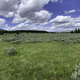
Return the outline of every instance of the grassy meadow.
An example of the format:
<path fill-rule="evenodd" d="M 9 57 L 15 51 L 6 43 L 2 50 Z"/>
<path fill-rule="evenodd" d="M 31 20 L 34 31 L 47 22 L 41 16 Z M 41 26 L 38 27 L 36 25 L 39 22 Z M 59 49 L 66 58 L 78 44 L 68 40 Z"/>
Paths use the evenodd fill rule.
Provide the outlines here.
<path fill-rule="evenodd" d="M 1 37 L 2 39 L 0 42 L 0 80 L 80 80 L 79 75 L 79 69 L 77 72 L 75 69 L 78 64 L 79 66 L 80 58 L 80 34 L 61 33 L 52 33 L 54 34 L 48 33 L 30 33 L 28 34 L 24 33 L 20 33 L 18 37 L 15 37 L 15 34 L 7 34 L 6 36 L 2 35 L 0 35 L 0 39 Z"/>

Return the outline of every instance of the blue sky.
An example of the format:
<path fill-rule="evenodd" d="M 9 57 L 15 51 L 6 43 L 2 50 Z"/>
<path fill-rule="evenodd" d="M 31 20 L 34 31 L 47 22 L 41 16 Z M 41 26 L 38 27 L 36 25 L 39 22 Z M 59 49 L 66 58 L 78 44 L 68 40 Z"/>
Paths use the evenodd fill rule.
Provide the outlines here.
<path fill-rule="evenodd" d="M 55 32 L 70 31 L 75 29 L 76 28 L 80 28 L 80 0 L 0 0 L 0 29 L 9 30 L 44 30 L 50 32 Z"/>

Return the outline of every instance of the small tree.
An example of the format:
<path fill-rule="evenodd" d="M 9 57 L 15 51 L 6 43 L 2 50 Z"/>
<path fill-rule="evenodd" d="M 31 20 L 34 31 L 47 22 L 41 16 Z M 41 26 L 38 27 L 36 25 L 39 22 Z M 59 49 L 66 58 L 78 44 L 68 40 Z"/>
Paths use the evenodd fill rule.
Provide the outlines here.
<path fill-rule="evenodd" d="M 74 33 L 74 31 L 71 31 L 71 33 Z"/>
<path fill-rule="evenodd" d="M 75 30 L 75 33 L 78 33 L 77 27 Z"/>
<path fill-rule="evenodd" d="M 19 35 L 19 32 L 18 31 L 15 33 Z"/>

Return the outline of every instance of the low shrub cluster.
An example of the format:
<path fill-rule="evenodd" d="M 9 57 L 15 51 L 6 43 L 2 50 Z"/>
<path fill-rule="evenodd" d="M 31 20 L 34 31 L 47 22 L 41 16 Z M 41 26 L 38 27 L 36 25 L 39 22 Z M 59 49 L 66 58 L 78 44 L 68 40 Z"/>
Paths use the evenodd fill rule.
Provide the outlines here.
<path fill-rule="evenodd" d="M 30 39 L 26 39 L 26 42 L 29 43 L 33 43 L 40 42 L 38 43 L 43 42 L 43 40 L 38 38 L 32 38 Z"/>
<path fill-rule="evenodd" d="M 22 40 L 16 40 L 14 41 L 10 41 L 14 44 L 17 44 L 22 43 Z"/>
<path fill-rule="evenodd" d="M 5 33 L 2 35 L 6 36 L 8 34 Z"/>
<path fill-rule="evenodd" d="M 1 40 L 5 41 L 10 42 L 14 44 L 18 44 L 23 42 L 21 39 L 17 38 L 4 38 Z"/>
<path fill-rule="evenodd" d="M 25 34 L 20 34 L 18 37 L 22 39 L 25 38 Z"/>
<path fill-rule="evenodd" d="M 15 48 L 11 46 L 10 48 L 6 48 L 4 49 L 4 53 L 9 55 L 10 56 L 17 54 L 16 53 L 16 49 Z"/>
<path fill-rule="evenodd" d="M 80 63 L 78 67 L 78 65 L 76 65 L 75 70 L 74 74 L 73 72 L 70 78 L 70 80 L 80 80 Z"/>
<path fill-rule="evenodd" d="M 9 42 L 12 41 L 18 40 L 18 38 L 4 38 L 1 40 Z"/>
<path fill-rule="evenodd" d="M 58 41 L 62 43 L 60 44 L 71 44 L 69 45 L 76 43 L 80 43 L 80 35 L 78 34 L 26 34 L 28 35 L 24 34 L 20 34 L 19 33 L 18 38 L 5 38 L 1 39 L 4 41 L 11 42 L 17 44 L 24 42 L 22 41 L 29 43 L 36 43 L 45 42 L 49 42 Z"/>

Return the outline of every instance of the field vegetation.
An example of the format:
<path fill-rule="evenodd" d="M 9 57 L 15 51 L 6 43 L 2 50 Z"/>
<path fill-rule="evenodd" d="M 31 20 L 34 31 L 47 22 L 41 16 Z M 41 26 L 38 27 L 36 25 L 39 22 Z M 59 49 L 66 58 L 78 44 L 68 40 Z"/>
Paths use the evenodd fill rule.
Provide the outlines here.
<path fill-rule="evenodd" d="M 79 67 L 80 57 L 80 34 L 78 33 L 71 34 L 71 33 L 37 33 L 21 33 L 18 35 L 17 35 L 18 37 L 15 36 L 15 32 L 14 34 L 10 34 L 8 33 L 5 35 L 0 35 L 1 40 L 0 43 L 0 80 L 80 80 L 80 69 L 77 67 Z"/>

